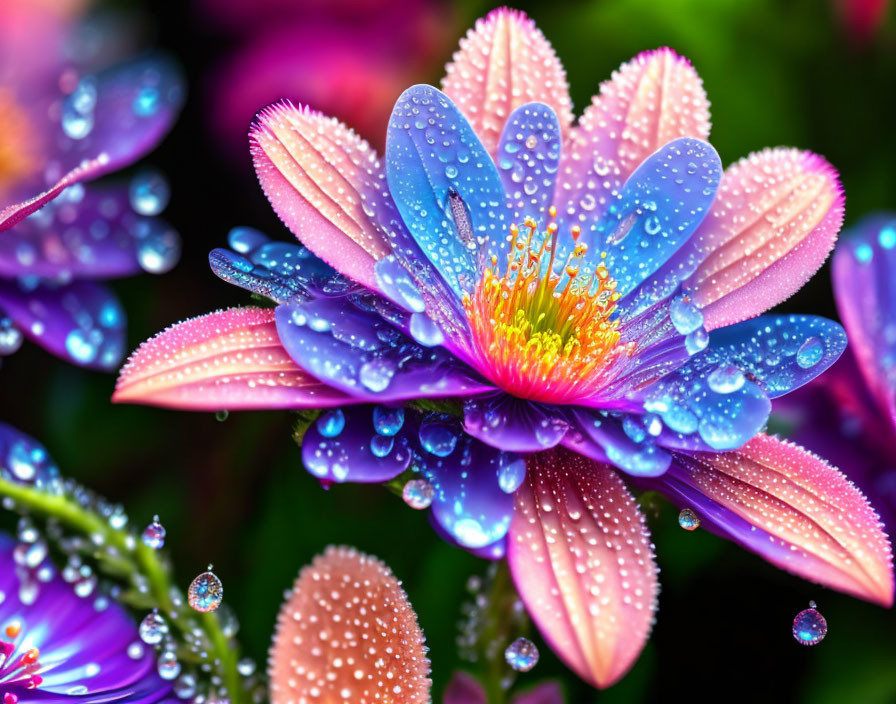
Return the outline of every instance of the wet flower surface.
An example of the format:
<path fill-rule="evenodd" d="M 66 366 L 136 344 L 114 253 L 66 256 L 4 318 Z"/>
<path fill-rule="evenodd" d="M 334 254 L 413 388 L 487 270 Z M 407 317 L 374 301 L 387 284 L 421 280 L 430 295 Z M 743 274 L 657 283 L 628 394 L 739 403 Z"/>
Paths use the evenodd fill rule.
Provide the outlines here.
<path fill-rule="evenodd" d="M 574 125 L 563 69 L 543 35 L 520 13 L 500 9 L 479 22 L 462 42 L 441 88 L 411 87 L 398 99 L 389 122 L 384 160 L 343 124 L 303 107 L 281 102 L 260 112 L 250 135 L 258 179 L 278 215 L 308 249 L 275 241 L 247 228 L 231 232 L 230 246 L 209 256 L 214 273 L 277 305 L 225 310 L 176 325 L 143 345 L 123 369 L 114 399 L 201 410 L 252 408 L 328 409 L 302 435 L 304 465 L 323 482 L 380 482 L 420 473 L 433 486 L 432 522 L 448 539 L 489 558 L 507 556 L 518 591 L 543 636 L 571 668 L 596 687 L 612 684 L 630 668 L 646 641 L 656 610 L 657 573 L 647 526 L 622 477 L 663 493 L 701 518 L 701 526 L 740 543 L 786 570 L 877 603 L 893 602 L 890 545 L 869 502 L 838 472 L 813 454 L 762 433 L 773 400 L 811 380 L 837 360 L 847 341 L 839 324 L 813 316 L 760 314 L 795 292 L 826 258 L 840 228 L 844 198 L 836 173 L 821 157 L 793 149 L 768 149 L 724 169 L 708 139 L 708 102 L 693 66 L 669 49 L 647 52 L 620 67 Z"/>

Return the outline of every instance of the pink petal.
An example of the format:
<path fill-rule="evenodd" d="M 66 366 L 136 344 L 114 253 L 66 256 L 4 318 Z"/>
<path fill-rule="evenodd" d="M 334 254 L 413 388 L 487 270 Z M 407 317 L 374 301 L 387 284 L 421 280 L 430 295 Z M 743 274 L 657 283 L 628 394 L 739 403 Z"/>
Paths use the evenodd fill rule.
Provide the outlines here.
<path fill-rule="evenodd" d="M 280 218 L 311 251 L 339 271 L 372 289 L 377 289 L 373 268 L 376 261 L 391 251 L 385 236 L 369 213 L 391 198 L 386 194 L 383 168 L 376 154 L 367 143 L 339 121 L 283 101 L 270 106 L 260 113 L 250 132 L 251 150 L 257 175 L 265 193 Z"/>
<path fill-rule="evenodd" d="M 560 684 L 556 682 L 547 682 L 539 685 L 528 691 L 515 695 L 511 700 L 511 704 L 564 704 L 564 700 Z"/>
<path fill-rule="evenodd" d="M 495 154 L 504 124 L 513 110 L 524 104 L 535 101 L 546 103 L 557 113 L 562 131 L 566 133 L 573 120 L 572 109 L 565 72 L 552 47 L 535 25 L 524 13 L 500 7 L 478 22 L 462 40 L 442 82 L 442 89 L 457 105 L 472 126 L 489 153 Z"/>
<path fill-rule="evenodd" d="M 422 633 L 415 614 L 400 583 L 385 564 L 352 548 L 331 547 L 302 570 L 280 611 L 269 659 L 270 701 L 274 704 L 301 702 L 336 702 L 410 704 L 430 702 L 430 668 Z"/>
<path fill-rule="evenodd" d="M 648 637 L 656 605 L 657 571 L 644 518 L 620 477 L 609 467 L 564 450 L 529 455 L 526 483 L 516 492 L 515 514 L 509 532 L 508 559 L 517 589 L 536 625 L 561 659 L 582 678 L 597 687 L 606 687 L 620 679 L 636 660 Z"/>
<path fill-rule="evenodd" d="M 684 284 L 703 311 L 707 329 L 714 329 L 756 316 L 792 295 L 818 270 L 832 249 L 843 220 L 844 196 L 837 172 L 823 158 L 811 153 L 794 149 L 776 148 L 753 154 L 728 168 L 724 174 L 716 200 L 706 219 L 691 239 L 692 245 L 705 258 L 697 270 Z"/>
<path fill-rule="evenodd" d="M 758 435 L 739 450 L 723 453 L 700 453 L 676 456 L 676 464 L 684 470 L 683 481 L 713 502 L 768 536 L 769 542 L 759 548 L 763 557 L 779 567 L 807 579 L 885 606 L 892 605 L 894 587 L 891 546 L 877 515 L 863 495 L 844 475 L 821 459 L 797 445 L 767 435 Z M 729 531 L 733 539 L 740 539 L 739 531 Z M 724 533 L 731 520 L 719 523 Z M 695 507 L 699 514 L 704 503 L 702 499 Z"/>
<path fill-rule="evenodd" d="M 273 309 L 248 307 L 229 309 L 194 318 L 173 326 L 142 344 L 132 355 L 121 371 L 112 400 L 116 402 L 136 403 L 192 410 L 295 408 L 317 408 L 342 405 L 351 401 L 345 395 L 321 383 L 298 367 L 281 345 L 276 329 Z"/>
<path fill-rule="evenodd" d="M 443 695 L 442 704 L 488 704 L 487 696 L 482 686 L 473 676 L 461 671 L 457 671 L 449 682 Z"/>
<path fill-rule="evenodd" d="M 615 72 L 610 80 L 603 83 L 564 145 L 557 191 L 568 205 L 568 215 L 590 216 L 596 207 L 602 210 L 611 194 L 617 191 L 644 159 L 672 140 L 682 137 L 708 138 L 710 129 L 709 104 L 700 78 L 689 61 L 666 47 L 640 54 Z"/>

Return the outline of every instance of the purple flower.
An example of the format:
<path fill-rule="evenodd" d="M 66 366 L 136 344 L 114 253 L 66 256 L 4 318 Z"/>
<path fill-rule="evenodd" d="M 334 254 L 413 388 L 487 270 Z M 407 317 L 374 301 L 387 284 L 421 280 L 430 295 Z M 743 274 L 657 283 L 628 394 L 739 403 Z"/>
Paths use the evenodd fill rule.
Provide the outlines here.
<path fill-rule="evenodd" d="M 21 578 L 23 567 L 15 557 L 16 548 L 12 539 L 0 534 L 0 695 L 4 704 L 33 701 L 63 704 L 67 702 L 124 702 L 145 704 L 178 701 L 171 693 L 172 685 L 157 674 L 153 649 L 144 646 L 140 640 L 136 625 L 118 604 L 104 597 L 83 598 L 76 595 L 71 585 L 57 575 L 37 586 L 36 592 Z"/>
<path fill-rule="evenodd" d="M 329 408 L 303 435 L 304 464 L 324 482 L 385 481 L 413 469 L 433 484 L 432 521 L 445 537 L 488 558 L 507 556 L 518 592 L 545 639 L 580 677 L 603 688 L 628 671 L 646 642 L 656 606 L 657 574 L 645 521 L 622 478 L 660 491 L 697 514 L 704 527 L 741 544 L 790 572 L 884 605 L 893 602 L 890 544 L 868 502 L 838 471 L 805 450 L 761 433 L 774 399 L 809 381 L 837 360 L 847 341 L 839 324 L 813 316 L 759 314 L 791 295 L 825 261 L 840 228 L 844 198 L 836 173 L 821 157 L 792 149 L 765 150 L 724 169 L 708 138 L 708 102 L 693 66 L 667 48 L 642 54 L 615 72 L 575 125 L 563 69 L 541 32 L 521 13 L 499 9 L 477 24 L 460 45 L 441 87 L 413 86 L 400 97 L 389 121 L 384 162 L 350 129 L 311 110 L 281 103 L 261 111 L 250 135 L 260 183 L 280 218 L 324 264 L 296 245 L 276 243 L 246 228 L 232 233 L 229 250 L 215 250 L 210 258 L 215 274 L 277 303 L 276 308 L 230 309 L 182 323 L 142 345 L 122 371 L 114 400 L 205 410 L 224 408 Z"/>
<path fill-rule="evenodd" d="M 98 71 L 87 51 L 76 42 L 76 20 L 71 11 L 15 0 L 0 8 L 0 53 L 2 84 L 0 88 L 0 356 L 17 350 L 24 334 L 54 354 L 80 365 L 103 369 L 116 368 L 124 352 L 125 315 L 113 291 L 98 281 L 143 272 L 161 273 L 173 266 L 180 252 L 177 235 L 155 215 L 164 207 L 166 185 L 152 171 L 137 175 L 131 184 L 107 183 L 85 186 L 81 183 L 127 166 L 154 147 L 169 129 L 182 103 L 184 90 L 179 71 L 166 56 L 151 55 Z"/>

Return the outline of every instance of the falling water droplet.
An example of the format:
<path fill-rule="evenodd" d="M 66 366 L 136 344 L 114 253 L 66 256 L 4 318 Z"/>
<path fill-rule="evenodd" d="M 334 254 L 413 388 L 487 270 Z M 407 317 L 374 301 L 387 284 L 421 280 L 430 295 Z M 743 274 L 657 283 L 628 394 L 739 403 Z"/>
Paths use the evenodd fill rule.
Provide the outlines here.
<path fill-rule="evenodd" d="M 700 520 L 696 513 L 690 508 L 681 509 L 678 519 L 679 525 L 686 530 L 692 531 L 698 528 L 700 524 Z"/>
<path fill-rule="evenodd" d="M 145 529 L 142 535 L 142 539 L 145 545 L 156 550 L 161 549 L 164 545 L 166 534 L 164 526 L 160 522 L 157 514 L 153 520 Z"/>
<path fill-rule="evenodd" d="M 534 643 L 525 638 L 518 638 L 510 644 L 505 651 L 505 659 L 512 669 L 521 672 L 528 672 L 537 664 L 539 657 L 539 653 L 537 648 Z"/>
<path fill-rule="evenodd" d="M 795 639 L 800 643 L 807 646 L 811 646 L 815 645 L 823 640 L 827 632 L 827 624 L 826 620 L 821 613 L 817 611 L 815 602 L 810 602 L 810 608 L 800 611 L 794 619 L 792 632 Z"/>
<path fill-rule="evenodd" d="M 402 497 L 406 504 L 412 508 L 420 510 L 428 508 L 432 503 L 434 496 L 434 489 L 431 483 L 427 479 L 420 478 L 410 480 L 403 486 Z"/>
<path fill-rule="evenodd" d="M 158 644 L 168 632 L 168 626 L 164 618 L 159 614 L 157 609 L 155 609 L 144 618 L 139 627 L 139 633 L 141 640 L 145 643 L 152 645 Z"/>
<path fill-rule="evenodd" d="M 173 680 L 181 673 L 181 665 L 174 651 L 166 650 L 159 655 L 157 663 L 157 669 L 159 676 L 166 680 Z"/>
<path fill-rule="evenodd" d="M 132 179 L 129 188 L 129 201 L 134 211 L 141 215 L 152 216 L 160 214 L 167 206 L 170 199 L 170 186 L 161 171 L 147 167 L 140 170 Z"/>
<path fill-rule="evenodd" d="M 731 365 L 724 365 L 719 367 L 709 374 L 707 381 L 709 388 L 713 391 L 720 394 L 727 394 L 735 392 L 742 388 L 745 382 L 745 377 L 742 371 L 738 367 Z"/>
<path fill-rule="evenodd" d="M 389 408 L 380 406 L 376 406 L 373 411 L 373 424 L 375 429 L 378 434 L 386 436 L 395 436 L 403 426 L 405 417 L 404 408 Z"/>
<path fill-rule="evenodd" d="M 325 412 L 317 419 L 316 426 L 317 430 L 323 437 L 332 438 L 338 436 L 343 430 L 345 426 L 345 419 L 344 412 L 340 409 L 337 409 Z"/>
<path fill-rule="evenodd" d="M 805 340 L 798 350 L 796 356 L 797 363 L 801 368 L 806 369 L 812 368 L 820 362 L 824 354 L 824 345 L 822 341 L 819 337 L 813 336 Z"/>
<path fill-rule="evenodd" d="M 190 585 L 188 591 L 188 603 L 194 610 L 204 613 L 215 611 L 221 603 L 223 596 L 223 586 L 220 580 L 211 570 L 213 566 L 209 565 L 208 570 L 195 578 Z"/>

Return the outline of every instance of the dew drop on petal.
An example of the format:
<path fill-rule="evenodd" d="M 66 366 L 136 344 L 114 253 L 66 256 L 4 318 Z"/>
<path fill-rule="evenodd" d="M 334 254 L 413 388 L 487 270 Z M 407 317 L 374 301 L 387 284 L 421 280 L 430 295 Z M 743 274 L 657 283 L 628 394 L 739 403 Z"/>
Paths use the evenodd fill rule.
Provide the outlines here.
<path fill-rule="evenodd" d="M 211 570 L 211 565 L 209 570 L 197 576 L 190 585 L 188 591 L 188 603 L 195 610 L 202 613 L 215 611 L 221 603 L 223 596 L 223 586 L 220 580 Z"/>
<path fill-rule="evenodd" d="M 374 408 L 372 416 L 374 427 L 378 434 L 386 436 L 395 436 L 403 426 L 405 415 L 403 408 L 390 408 L 378 406 Z"/>
<path fill-rule="evenodd" d="M 367 389 L 373 392 L 380 392 L 385 390 L 391 381 L 396 371 L 393 363 L 388 360 L 376 358 L 366 362 L 360 367 L 359 377 L 361 384 Z"/>
<path fill-rule="evenodd" d="M 681 509 L 678 519 L 679 525 L 686 530 L 692 531 L 698 528 L 700 524 L 700 520 L 696 513 L 690 508 Z"/>
<path fill-rule="evenodd" d="M 670 319 L 677 331 L 683 335 L 688 335 L 703 326 L 704 318 L 702 313 L 687 294 L 682 294 L 673 299 L 669 308 L 669 313 Z"/>
<path fill-rule="evenodd" d="M 132 209 L 140 215 L 153 216 L 160 214 L 167 206 L 170 199 L 170 187 L 163 174 L 156 169 L 145 167 L 134 176 L 129 185 L 129 201 Z"/>
<path fill-rule="evenodd" d="M 525 478 L 526 472 L 526 463 L 523 458 L 510 454 L 504 454 L 500 460 L 498 470 L 498 483 L 500 487 L 505 493 L 512 494 L 520 487 Z"/>
<path fill-rule="evenodd" d="M 539 653 L 537 648 L 534 643 L 525 638 L 518 638 L 510 644 L 505 651 L 505 659 L 512 669 L 521 672 L 528 672 L 537 664 L 539 657 Z"/>
<path fill-rule="evenodd" d="M 181 665 L 173 651 L 167 650 L 160 654 L 157 663 L 157 669 L 159 676 L 166 680 L 174 680 L 180 673 L 181 669 Z"/>
<path fill-rule="evenodd" d="M 702 327 L 699 328 L 687 335 L 685 339 L 685 348 L 689 355 L 694 355 L 706 348 L 709 343 L 709 333 Z"/>
<path fill-rule="evenodd" d="M 370 450 L 377 458 L 384 458 L 390 454 L 394 446 L 394 437 L 376 434 L 370 439 Z"/>
<path fill-rule="evenodd" d="M 408 506 L 417 510 L 422 510 L 428 508 L 432 503 L 434 496 L 434 488 L 428 480 L 421 478 L 409 480 L 404 486 L 402 493 L 402 498 Z"/>
<path fill-rule="evenodd" d="M 166 531 L 164 527 L 160 522 L 158 516 L 155 516 L 152 522 L 145 529 L 142 535 L 142 539 L 145 545 L 156 550 L 161 549 L 164 545 L 166 535 Z"/>
<path fill-rule="evenodd" d="M 796 356 L 797 364 L 804 369 L 808 369 L 814 366 L 820 362 L 824 354 L 824 347 L 823 343 L 819 337 L 813 336 L 805 340 L 798 350 Z"/>
<path fill-rule="evenodd" d="M 168 632 L 168 626 L 164 618 L 155 609 L 144 618 L 139 627 L 139 634 L 142 641 L 150 645 L 158 644 Z"/>
<path fill-rule="evenodd" d="M 735 392 L 742 388 L 745 382 L 745 376 L 741 369 L 733 365 L 724 365 L 719 367 L 709 374 L 707 380 L 710 389 L 715 392 L 721 394 L 726 394 Z"/>
<path fill-rule="evenodd" d="M 316 420 L 316 426 L 319 433 L 324 437 L 330 438 L 337 437 L 343 430 L 345 426 L 345 416 L 341 409 L 330 410 L 325 412 Z"/>
<path fill-rule="evenodd" d="M 815 602 L 810 602 L 810 608 L 800 611 L 794 619 L 792 632 L 795 639 L 800 643 L 807 646 L 812 646 L 822 641 L 827 632 L 827 625 L 826 620 L 816 608 Z"/>

